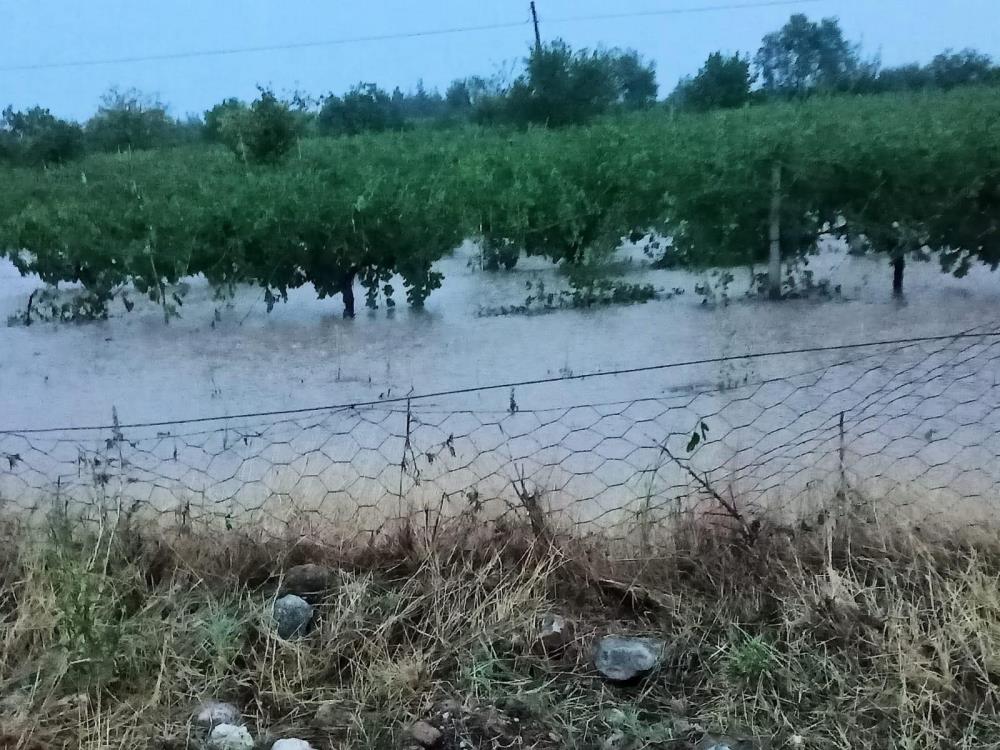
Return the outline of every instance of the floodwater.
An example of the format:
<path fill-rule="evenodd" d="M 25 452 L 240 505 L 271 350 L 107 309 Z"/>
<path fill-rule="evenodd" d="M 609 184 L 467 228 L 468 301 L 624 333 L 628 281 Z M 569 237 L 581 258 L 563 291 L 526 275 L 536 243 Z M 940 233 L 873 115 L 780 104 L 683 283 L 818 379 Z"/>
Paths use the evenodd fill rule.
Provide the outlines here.
<path fill-rule="evenodd" d="M 259 289 L 243 288 L 230 301 L 218 302 L 200 280 L 192 280 L 179 318 L 165 324 L 158 308 L 145 303 L 102 322 L 0 327 L 0 432 L 107 425 L 115 412 L 120 423 L 168 422 L 260 412 L 386 401 L 334 426 L 327 411 L 279 418 L 254 418 L 196 425 L 202 430 L 254 425 L 253 439 L 267 444 L 269 465 L 282 467 L 281 481 L 249 468 L 245 454 L 198 484 L 197 493 L 226 480 L 227 500 L 251 473 L 261 492 L 288 496 L 328 470 L 314 458 L 360 473 L 387 493 L 403 491 L 383 470 L 398 471 L 410 426 L 382 428 L 407 407 L 398 397 L 780 350 L 997 329 L 1000 277 L 978 267 L 963 280 L 942 274 L 934 264 L 910 263 L 904 300 L 891 298 L 891 271 L 883 260 L 853 257 L 830 245 L 810 264 L 816 275 L 840 287 L 840 297 L 771 303 L 742 299 L 748 271 L 736 268 L 728 305 L 709 306 L 693 291 L 704 275 L 648 269 L 638 253 L 626 253 L 625 277 L 685 293 L 645 304 L 510 315 L 483 314 L 524 303 L 542 281 L 549 290 L 566 286 L 557 269 L 538 259 L 525 260 L 513 272 L 487 273 L 477 268 L 475 248 L 468 244 L 438 265 L 446 278 L 423 310 L 361 311 L 355 320 L 343 320 L 339 300 L 318 301 L 307 287 L 293 292 L 268 315 Z M 804 487 L 814 480 L 799 477 L 806 459 L 843 483 L 845 471 L 838 447 L 845 439 L 830 420 L 847 410 L 848 472 L 881 476 L 912 458 L 908 476 L 933 491 L 956 485 L 952 470 L 970 483 L 958 496 L 985 497 L 1000 483 L 982 464 L 995 461 L 996 377 L 990 341 L 906 348 L 898 346 L 757 358 L 436 397 L 414 402 L 414 426 L 428 432 L 421 445 L 408 448 L 428 464 L 416 478 L 416 459 L 404 461 L 407 486 L 432 486 L 438 495 L 459 492 L 474 479 L 496 478 L 507 486 L 526 461 L 568 496 L 598 497 L 629 482 L 626 470 L 647 471 L 664 434 L 685 437 L 705 418 L 708 442 L 726 447 L 709 466 L 758 491 L 788 488 L 792 471 Z M 11 265 L 0 266 L 0 321 L 22 309 L 37 280 L 21 278 Z M 44 450 L 44 436 L 5 438 L 0 454 L 17 455 L 33 474 L 23 485 L 38 488 L 48 469 L 23 455 Z M 204 476 L 237 441 L 225 435 L 212 450 L 201 444 L 184 468 Z M 180 425 L 149 428 L 139 438 L 176 441 L 145 452 L 160 461 L 169 450 L 176 461 Z M 473 433 L 486 443 L 473 446 L 483 457 L 477 465 L 459 443 Z M 331 447 L 330 435 L 354 435 L 355 454 Z M 608 496 L 581 515 L 594 518 L 621 500 Z M 578 486 L 580 476 L 595 476 L 613 470 L 597 488 Z M 343 481 L 322 481 L 320 495 L 348 491 Z M 153 472 L 159 489 L 165 477 L 179 482 L 183 473 Z M 297 438 L 311 429 L 318 435 L 316 444 Z M 958 431 L 930 421 L 952 418 Z M 375 433 L 370 447 L 359 437 L 366 429 Z M 653 452 L 639 459 L 630 447 Z"/>
<path fill-rule="evenodd" d="M 632 274 L 666 289 L 685 288 L 684 296 L 640 305 L 479 318 L 480 309 L 522 304 L 530 292 L 525 282 L 543 280 L 552 288 L 562 283 L 557 273 L 543 262 L 524 262 L 513 272 L 487 273 L 471 267 L 472 248 L 465 248 L 439 265 L 446 278 L 422 311 L 409 310 L 402 300 L 392 316 L 382 310 L 344 321 L 339 300 L 317 300 L 309 288 L 295 290 L 268 315 L 259 289 L 241 289 L 229 305 L 213 301 L 209 290 L 195 281 L 177 320 L 165 325 L 160 311 L 150 305 L 129 313 L 118 307 L 110 320 L 85 324 L 40 324 L 0 328 L 0 429 L 108 424 L 114 406 L 123 422 L 157 421 L 314 406 L 433 391 L 660 364 L 732 354 L 950 333 L 998 321 L 1000 276 L 978 267 L 964 280 L 941 274 L 934 264 L 909 264 L 905 302 L 890 298 L 890 270 L 883 261 L 830 254 L 814 261 L 818 273 L 841 285 L 844 301 L 795 300 L 774 304 L 737 300 L 726 308 L 706 309 L 692 289 L 702 276 L 670 271 L 637 271 Z M 726 377 L 717 372 L 690 369 L 649 378 L 649 392 L 634 392 L 634 380 L 622 384 L 622 392 L 610 381 L 558 389 L 571 404 L 598 392 L 604 400 L 654 395 L 683 384 Z M 0 267 L 0 322 L 23 307 L 37 280 L 22 277 L 6 261 Z M 807 369 L 830 359 L 815 355 L 738 366 L 758 376 Z M 746 270 L 736 269 L 732 295 L 737 298 Z M 482 396 L 487 403 L 506 403 L 507 393 Z"/>

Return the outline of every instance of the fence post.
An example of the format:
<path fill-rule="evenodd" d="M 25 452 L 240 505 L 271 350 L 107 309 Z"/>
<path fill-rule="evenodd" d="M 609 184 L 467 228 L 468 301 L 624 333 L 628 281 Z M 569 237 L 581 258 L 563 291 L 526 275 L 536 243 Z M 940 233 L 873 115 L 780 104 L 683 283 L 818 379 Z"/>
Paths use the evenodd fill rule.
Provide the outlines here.
<path fill-rule="evenodd" d="M 840 502 L 843 503 L 846 498 L 846 478 L 845 455 L 845 445 L 844 410 L 839 413 L 839 447 L 838 451 L 839 457 L 839 487 L 837 495 Z"/>
<path fill-rule="evenodd" d="M 770 299 L 775 300 L 781 299 L 781 253 L 780 232 L 781 186 L 782 172 L 780 163 L 774 163 L 772 170 L 772 193 L 770 211 L 770 242 L 768 278 Z"/>
<path fill-rule="evenodd" d="M 400 468 L 398 490 L 398 512 L 399 520 L 403 521 L 404 478 L 408 469 L 408 460 L 415 460 L 412 449 L 411 438 L 412 420 L 411 401 L 408 396 L 406 404 L 406 411 L 405 428 L 403 449 L 400 464 Z"/>

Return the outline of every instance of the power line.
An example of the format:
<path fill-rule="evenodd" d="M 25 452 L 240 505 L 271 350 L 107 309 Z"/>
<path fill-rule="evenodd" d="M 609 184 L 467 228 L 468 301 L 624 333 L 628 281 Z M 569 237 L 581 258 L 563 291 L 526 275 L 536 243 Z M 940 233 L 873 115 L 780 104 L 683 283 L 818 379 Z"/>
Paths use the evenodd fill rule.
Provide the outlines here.
<path fill-rule="evenodd" d="M 532 26 L 533 20 L 525 20 L 427 30 L 350 37 L 293 43 L 239 47 L 144 55 L 0 66 L 0 72 L 20 72 L 51 69 L 85 67 L 210 57 L 337 46 L 360 43 L 440 36 Z M 562 23 L 644 17 L 669 16 L 736 10 L 800 5 L 819 2 L 823 0 L 758 0 L 754 2 L 728 3 L 682 8 L 574 16 L 546 19 L 546 21 Z"/>
<path fill-rule="evenodd" d="M 608 20 L 628 18 L 665 16 L 694 14 L 719 11 L 791 6 L 822 2 L 824 0 L 765 0 L 756 2 L 738 3 L 728 3 L 705 6 L 644 11 L 613 13 L 591 15 L 545 18 L 546 22 L 570 22 Z"/>
<path fill-rule="evenodd" d="M 773 357 L 852 350 L 871 347 L 900 346 L 967 339 L 982 339 L 1000 336 L 1000 331 L 982 332 L 966 332 L 926 337 L 915 337 L 844 344 L 769 351 L 683 361 L 607 371 L 598 371 L 584 374 L 542 378 L 455 389 L 367 401 L 357 401 L 321 406 L 176 420 L 68 427 L 16 429 L 1 429 L 0 435 L 20 435 L 67 432 L 100 431 L 163 427 L 216 422 L 232 420 L 292 416 L 311 413 L 380 406 L 444 397 L 588 379 L 654 372 L 687 367 Z"/>
<path fill-rule="evenodd" d="M 348 37 L 336 39 L 269 45 L 253 46 L 136 56 L 7 66 L 0 67 L 0 72 L 10 72 L 73 67 L 95 66 L 152 61 L 158 61 L 206 57 L 228 56 L 232 55 L 344 45 L 349 44 L 437 36 L 520 27 L 529 25 L 529 20 L 502 23 L 364 36 Z"/>

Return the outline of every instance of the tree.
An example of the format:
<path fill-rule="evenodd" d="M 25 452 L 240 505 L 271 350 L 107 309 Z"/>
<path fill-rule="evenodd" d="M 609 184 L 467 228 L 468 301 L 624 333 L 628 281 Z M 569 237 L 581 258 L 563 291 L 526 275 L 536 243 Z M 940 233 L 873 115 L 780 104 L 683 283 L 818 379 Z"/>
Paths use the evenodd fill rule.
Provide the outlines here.
<path fill-rule="evenodd" d="M 629 108 L 648 106 L 656 97 L 655 71 L 633 52 L 573 50 L 563 41 L 557 40 L 534 51 L 526 61 L 526 69 L 500 97 L 485 97 L 481 107 L 493 117 L 520 125 L 539 124 L 556 127 L 583 123 L 618 106 Z"/>
<path fill-rule="evenodd" d="M 417 85 L 416 92 L 406 93 L 397 87 L 393 92 L 392 101 L 400 115 L 405 121 L 414 120 L 421 121 L 441 119 L 447 115 L 449 108 L 441 94 L 435 90 L 428 92 L 421 79 Z"/>
<path fill-rule="evenodd" d="M 445 94 L 445 101 L 447 105 L 452 111 L 467 112 L 472 109 L 472 96 L 468 82 L 463 79 L 455 79 L 449 86 Z"/>
<path fill-rule="evenodd" d="M 949 90 L 960 86 L 995 83 L 1000 82 L 1000 69 L 989 56 L 971 49 L 967 49 L 956 53 L 948 50 L 936 56 L 928 65 L 924 66 L 914 63 L 881 70 L 860 88 L 864 90 L 879 93 L 885 92 L 936 89 Z"/>
<path fill-rule="evenodd" d="M 275 163 L 281 161 L 296 143 L 298 136 L 298 120 L 286 103 L 279 100 L 270 90 L 260 88 L 260 96 L 247 108 L 233 107 L 221 117 L 220 132 L 222 140 L 245 162 L 262 163 Z"/>
<path fill-rule="evenodd" d="M 936 56 L 927 67 L 928 76 L 935 86 L 947 90 L 964 85 L 1000 81 L 1000 68 L 995 67 L 991 57 L 972 49 L 966 49 L 956 53 L 948 50 Z"/>
<path fill-rule="evenodd" d="M 651 106 L 656 100 L 658 89 L 654 65 L 643 61 L 636 51 L 630 50 L 623 52 L 609 52 L 609 60 L 616 82 L 618 93 L 618 103 L 628 109 L 641 109 Z"/>
<path fill-rule="evenodd" d="M 123 91 L 113 88 L 103 96 L 97 114 L 88 121 L 85 130 L 87 139 L 93 148 L 104 151 L 149 149 L 176 143 L 178 125 L 167 113 L 166 105 L 133 89 Z"/>
<path fill-rule="evenodd" d="M 83 130 L 79 125 L 57 118 L 47 109 L 35 107 L 25 111 L 14 111 L 12 107 L 6 107 L 0 117 L 0 154 L 13 163 L 28 166 L 38 166 L 64 163 L 82 155 L 84 150 Z"/>
<path fill-rule="evenodd" d="M 895 67 L 882 69 L 872 83 L 872 89 L 877 92 L 888 92 L 918 90 L 934 86 L 933 78 L 926 67 L 914 63 Z"/>
<path fill-rule="evenodd" d="M 234 98 L 228 98 L 205 112 L 203 134 L 205 139 L 210 142 L 219 143 L 223 142 L 222 128 L 224 123 L 231 115 L 247 111 L 247 105 L 238 99 Z"/>
<path fill-rule="evenodd" d="M 828 17 L 818 23 L 812 22 L 803 14 L 794 14 L 781 30 L 765 35 L 755 59 L 755 66 L 759 74 L 763 90 L 768 94 L 782 96 L 803 96 L 818 90 L 834 90 L 850 86 L 864 68 L 859 56 L 858 47 L 846 41 L 837 19 Z"/>
<path fill-rule="evenodd" d="M 750 61 L 737 54 L 728 57 L 719 52 L 711 53 L 697 74 L 692 78 L 681 81 L 672 97 L 679 105 L 699 111 L 740 107 L 750 101 L 752 77 L 750 71 Z"/>
<path fill-rule="evenodd" d="M 398 106 L 386 92 L 372 83 L 360 83 L 345 94 L 342 98 L 332 95 L 326 98 L 317 117 L 317 123 L 321 133 L 337 135 L 354 135 L 364 132 L 382 132 L 390 130 L 401 130 L 406 124 Z"/>

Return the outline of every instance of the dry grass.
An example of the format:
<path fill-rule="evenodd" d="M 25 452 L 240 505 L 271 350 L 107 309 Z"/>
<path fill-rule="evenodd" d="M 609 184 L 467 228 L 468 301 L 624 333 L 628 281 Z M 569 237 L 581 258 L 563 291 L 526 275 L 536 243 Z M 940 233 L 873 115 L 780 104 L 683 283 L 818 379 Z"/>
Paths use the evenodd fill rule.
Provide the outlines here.
<path fill-rule="evenodd" d="M 409 528 L 366 545 L 255 538 L 252 533 L 223 532 L 212 537 L 125 528 L 84 531 L 62 522 L 42 531 L 7 530 L 0 557 L 0 748 L 196 748 L 204 736 L 190 724 L 192 707 L 205 698 L 236 702 L 261 745 L 280 735 L 307 738 L 318 748 L 399 748 L 412 721 L 425 718 L 443 730 L 445 748 L 691 748 L 709 733 L 764 738 L 759 746 L 823 748 L 1000 748 L 1000 535 L 969 531 L 938 537 L 859 525 L 816 531 L 762 529 L 752 544 L 724 529 L 692 525 L 677 529 L 655 555 L 623 560 L 598 538 L 535 542 L 529 529 L 487 526 L 438 528 L 432 542 Z M 276 638 L 266 615 L 282 570 L 306 560 L 336 567 L 337 583 L 318 604 L 318 624 L 306 638 L 288 642 Z M 592 638 L 606 632 L 657 634 L 669 644 L 663 669 L 640 685 L 622 688 L 604 685 L 588 666 Z M 539 616 L 558 611 L 575 623 L 575 639 L 558 657 L 540 650 L 535 639 Z M 314 717 L 322 705 L 328 720 L 320 727 Z"/>

